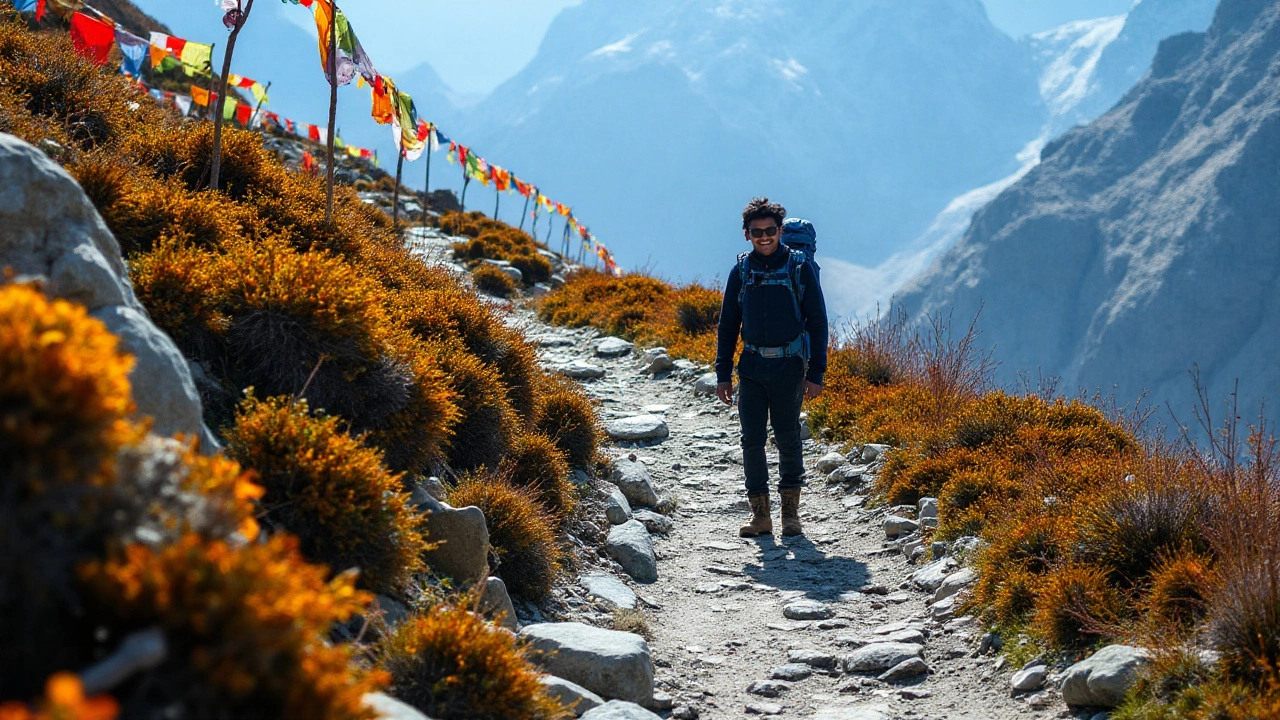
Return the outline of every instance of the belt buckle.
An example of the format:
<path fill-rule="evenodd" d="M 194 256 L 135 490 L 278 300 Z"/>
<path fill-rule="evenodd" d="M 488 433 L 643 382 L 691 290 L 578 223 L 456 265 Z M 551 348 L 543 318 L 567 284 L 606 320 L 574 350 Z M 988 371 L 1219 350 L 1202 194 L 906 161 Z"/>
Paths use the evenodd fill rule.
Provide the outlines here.
<path fill-rule="evenodd" d="M 781 357 L 784 352 L 784 348 L 762 347 L 760 349 L 760 353 L 763 357 L 772 358 Z"/>

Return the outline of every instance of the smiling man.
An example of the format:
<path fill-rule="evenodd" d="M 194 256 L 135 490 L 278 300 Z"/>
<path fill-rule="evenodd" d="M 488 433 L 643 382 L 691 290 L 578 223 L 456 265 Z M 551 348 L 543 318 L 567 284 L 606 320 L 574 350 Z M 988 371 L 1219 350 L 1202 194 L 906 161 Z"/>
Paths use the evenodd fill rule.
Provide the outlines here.
<path fill-rule="evenodd" d="M 805 486 L 799 416 L 803 399 L 820 395 L 826 363 L 828 333 L 825 303 L 814 269 L 803 253 L 791 250 L 779 240 L 786 209 L 766 198 L 754 198 L 744 209 L 742 219 L 744 238 L 752 244 L 752 251 L 740 254 L 727 282 L 719 320 L 716 357 L 717 395 L 724 404 L 732 404 L 734 358 L 739 334 L 745 347 L 737 368 L 739 380 L 738 404 L 746 490 L 753 515 L 740 529 L 740 537 L 751 537 L 772 533 L 768 468 L 765 450 L 768 422 L 772 424 L 779 460 L 782 535 L 800 535 L 799 507 L 801 488 Z"/>

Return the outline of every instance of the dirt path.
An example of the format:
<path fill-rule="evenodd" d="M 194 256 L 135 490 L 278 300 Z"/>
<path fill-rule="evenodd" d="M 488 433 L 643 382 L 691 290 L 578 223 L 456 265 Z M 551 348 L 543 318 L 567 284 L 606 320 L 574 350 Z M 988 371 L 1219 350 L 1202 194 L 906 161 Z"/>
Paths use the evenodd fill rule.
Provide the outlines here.
<path fill-rule="evenodd" d="M 694 395 L 691 374 L 642 375 L 636 353 L 612 360 L 593 356 L 594 331 L 541 326 L 525 311 L 511 318 L 542 344 L 543 363 L 552 366 L 579 359 L 604 368 L 605 376 L 583 384 L 600 403 L 604 420 L 650 413 L 663 415 L 671 433 L 665 440 L 647 443 L 612 443 L 606 450 L 615 457 L 634 456 L 648 468 L 660 495 L 674 500 L 670 534 L 654 536 L 659 578 L 651 584 L 635 583 L 608 559 L 587 559 L 611 570 L 635 590 L 645 611 L 659 690 L 672 696 L 671 717 L 716 719 L 758 714 L 786 717 L 877 718 L 862 709 L 897 718 L 976 718 L 1071 717 L 1054 691 L 1011 697 L 1009 673 L 995 656 L 976 654 L 982 633 L 970 617 L 938 622 L 928 614 L 933 592 L 920 591 L 907 577 L 920 567 L 908 564 L 896 547 L 885 547 L 884 509 L 864 509 L 865 496 L 841 483 L 829 483 L 812 469 L 817 459 L 836 448 L 809 440 L 804 443 L 809 482 L 801 503 L 804 536 L 739 539 L 736 530 L 747 515 L 735 412 L 712 398 Z M 888 641 L 921 642 L 929 673 L 901 683 L 881 682 L 877 672 L 844 672 L 842 658 L 869 644 Z M 580 619 L 608 626 L 607 606 L 572 584 L 557 590 L 560 619 Z M 788 619 L 783 608 L 808 600 L 808 612 L 818 619 Z M 786 614 L 805 616 L 803 603 Z M 770 450 L 771 469 L 776 473 L 776 453 Z"/>

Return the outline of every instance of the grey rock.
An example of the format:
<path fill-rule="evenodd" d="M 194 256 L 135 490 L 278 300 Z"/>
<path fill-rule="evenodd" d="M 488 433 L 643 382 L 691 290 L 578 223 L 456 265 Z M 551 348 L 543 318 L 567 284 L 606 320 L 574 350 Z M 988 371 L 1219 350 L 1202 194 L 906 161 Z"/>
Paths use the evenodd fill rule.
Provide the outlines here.
<path fill-rule="evenodd" d="M 821 620 L 830 618 L 835 615 L 834 609 L 823 603 L 812 600 L 794 600 L 783 607 L 783 614 L 787 619 L 796 620 Z"/>
<path fill-rule="evenodd" d="M 764 680 L 751 683 L 747 688 L 747 692 L 753 694 L 769 698 L 774 698 L 791 689 L 791 685 L 785 681 L 777 680 Z"/>
<path fill-rule="evenodd" d="M 930 544 L 930 549 L 932 556 L 936 559 L 940 559 L 948 555 L 949 549 L 949 543 L 942 541 L 935 541 Z"/>
<path fill-rule="evenodd" d="M 953 618 L 956 607 L 957 599 L 954 595 L 933 603 L 929 607 L 930 616 L 936 621 L 944 622 Z"/>
<path fill-rule="evenodd" d="M 652 479 L 647 468 L 643 463 L 625 458 L 619 458 L 614 461 L 610 479 L 622 492 L 630 503 L 641 506 L 653 507 L 659 503 L 659 497 L 653 485 Z"/>
<path fill-rule="evenodd" d="M 519 622 L 513 604 L 503 580 L 497 577 L 488 577 L 480 599 L 480 607 L 486 616 L 492 618 L 501 626 L 515 632 L 519 627 Z"/>
<path fill-rule="evenodd" d="M 955 560 L 949 557 L 933 561 L 910 575 L 909 580 L 919 589 L 926 592 L 935 592 L 943 583 L 957 565 Z"/>
<path fill-rule="evenodd" d="M 824 475 L 841 466 L 847 464 L 845 457 L 841 454 L 837 452 L 830 452 L 819 459 L 815 465 L 818 472 Z"/>
<path fill-rule="evenodd" d="M 1063 700 L 1070 706 L 1115 707 L 1122 701 L 1125 694 L 1137 678 L 1139 670 L 1150 662 L 1151 654 L 1145 649 L 1122 645 L 1110 645 L 1068 668 L 1063 678 L 1061 689 Z"/>
<path fill-rule="evenodd" d="M 429 539 L 438 546 L 424 554 L 430 570 L 438 574 L 450 577 L 461 586 L 484 581 L 489 577 L 488 555 L 489 551 L 489 536 L 483 512 L 478 507 L 453 508 L 447 504 L 436 500 L 419 488 L 413 495 L 413 502 L 423 514 Z"/>
<path fill-rule="evenodd" d="M 662 720 L 660 716 L 634 703 L 618 700 L 612 700 L 588 711 L 580 717 L 584 720 Z"/>
<path fill-rule="evenodd" d="M 576 359 L 566 363 L 555 367 L 555 372 L 570 378 L 582 380 L 591 379 L 598 379 L 604 377 L 606 373 L 605 368 L 580 359 Z"/>
<path fill-rule="evenodd" d="M 811 649 L 793 649 L 788 654 L 788 663 L 798 663 L 821 669 L 832 669 L 836 667 L 838 663 L 838 658 L 834 655 L 817 650 Z"/>
<path fill-rule="evenodd" d="M 631 519 L 632 515 L 630 504 L 620 488 L 614 488 L 609 494 L 606 499 L 605 506 L 605 513 L 607 518 L 611 524 L 616 525 L 622 524 Z"/>
<path fill-rule="evenodd" d="M 648 643 L 638 635 L 592 627 L 581 623 L 541 623 L 523 627 L 519 636 L 529 642 L 536 662 L 547 672 L 575 683 L 603 697 L 624 700 L 634 703 L 647 703 L 652 699 L 654 671 Z M 591 711 L 597 712 L 609 704 Z"/>
<path fill-rule="evenodd" d="M 634 610 L 637 606 L 637 595 L 620 580 L 610 575 L 598 574 L 590 574 L 582 577 L 580 582 L 590 595 L 600 599 L 609 604 L 620 608 Z"/>
<path fill-rule="evenodd" d="M 920 658 L 923 653 L 923 646 L 912 643 L 882 642 L 867 645 L 844 656 L 842 662 L 845 671 L 851 673 L 882 672 L 912 658 Z"/>
<path fill-rule="evenodd" d="M 914 520 L 907 518 L 894 515 L 888 515 L 883 522 L 883 527 L 886 537 L 890 539 L 898 538 L 902 535 L 913 532 L 918 529 L 919 525 Z"/>
<path fill-rule="evenodd" d="M 775 703 L 759 702 L 745 704 L 745 712 L 748 714 L 754 714 L 770 716 L 782 714 L 783 706 Z"/>
<path fill-rule="evenodd" d="M 390 628 L 394 628 L 404 622 L 410 615 L 410 609 L 401 601 L 379 594 L 375 599 L 369 610 L 381 613 L 382 620 Z"/>
<path fill-rule="evenodd" d="M 849 484 L 859 484 L 865 482 L 867 478 L 867 466 L 846 463 L 831 471 L 826 478 L 831 482 L 839 482 Z"/>
<path fill-rule="evenodd" d="M 907 681 L 929 673 L 929 667 L 920 657 L 912 657 L 892 667 L 876 678 L 883 682 L 892 684 Z"/>
<path fill-rule="evenodd" d="M 962 536 L 952 542 L 949 554 L 955 558 L 962 560 L 970 554 L 982 549 L 986 546 L 986 542 L 975 536 Z"/>
<path fill-rule="evenodd" d="M 648 709 L 660 712 L 671 710 L 675 703 L 675 699 L 672 695 L 656 689 L 652 698 L 646 705 Z"/>
<path fill-rule="evenodd" d="M 714 396 L 716 391 L 717 381 L 717 375 L 713 372 L 709 372 L 698 377 L 694 386 L 694 391 L 695 395 L 703 395 Z"/>
<path fill-rule="evenodd" d="M 378 720 L 430 720 L 430 718 L 418 710 L 403 702 L 383 693 L 367 693 L 362 698 L 362 704 L 371 709 L 376 713 Z"/>
<path fill-rule="evenodd" d="M 622 441 L 637 441 L 663 439 L 667 438 L 670 433 L 665 419 L 658 415 L 646 414 L 613 420 L 606 423 L 606 432 L 612 439 Z"/>
<path fill-rule="evenodd" d="M 641 582 L 652 582 L 657 580 L 656 560 L 650 534 L 645 526 L 637 520 L 633 519 L 611 528 L 606 543 L 606 550 L 610 557 L 617 561 L 630 576 Z"/>
<path fill-rule="evenodd" d="M 863 462 L 870 463 L 875 462 L 883 458 L 892 447 L 882 444 L 865 444 L 861 450 L 861 458 Z"/>
<path fill-rule="evenodd" d="M 665 353 L 660 353 L 649 359 L 641 371 L 646 374 L 655 374 L 670 371 L 675 367 L 672 358 Z"/>
<path fill-rule="evenodd" d="M 0 268 L 10 268 L 18 278 L 43 278 L 45 294 L 84 305 L 89 313 L 120 338 L 120 349 L 135 356 L 135 365 L 129 377 L 138 415 L 153 418 L 152 432 L 166 436 L 181 433 L 200 442 L 205 453 L 217 451 L 219 444 L 203 423 L 201 402 L 187 362 L 169 337 L 154 325 L 134 293 L 119 245 L 75 180 L 40 150 L 11 135 L 0 133 Z"/>
<path fill-rule="evenodd" d="M 1027 692 L 1036 691 L 1044 686 L 1047 676 L 1047 666 L 1040 664 L 1028 667 L 1014 674 L 1011 679 L 1012 690 L 1018 692 Z"/>
<path fill-rule="evenodd" d="M 935 603 L 951 597 L 975 583 L 977 579 L 977 574 L 972 568 L 964 567 L 946 576 L 935 591 L 933 598 Z"/>
<path fill-rule="evenodd" d="M 572 708 L 575 714 L 579 716 L 605 703 L 604 699 L 597 694 L 571 681 L 552 675 L 543 675 L 539 680 L 548 694 L 559 702 L 562 706 Z"/>
<path fill-rule="evenodd" d="M 803 680 L 809 677 L 813 674 L 813 668 L 808 665 L 801 663 L 790 663 L 775 667 L 770 671 L 770 678 L 776 680 L 791 681 L 791 682 Z"/>
<path fill-rule="evenodd" d="M 920 629 L 916 628 L 904 628 L 904 629 L 893 631 L 883 636 L 882 642 L 894 642 L 924 645 L 926 641 L 926 637 Z"/>
<path fill-rule="evenodd" d="M 628 354 L 634 349 L 634 344 L 618 337 L 607 337 L 594 342 L 594 348 L 595 354 L 600 357 L 610 358 Z"/>
<path fill-rule="evenodd" d="M 554 289 L 548 284 L 539 282 L 534 284 L 531 289 L 533 297 L 542 297 L 551 293 Z"/>
<path fill-rule="evenodd" d="M 643 523 L 648 531 L 653 534 L 666 535 L 670 533 L 674 528 L 674 524 L 670 518 L 666 516 L 648 509 L 641 509 L 633 512 L 633 518 Z"/>
<path fill-rule="evenodd" d="M 671 717 L 677 720 L 698 720 L 700 713 L 695 705 L 682 704 L 674 707 L 671 712 Z"/>
<path fill-rule="evenodd" d="M 927 497 L 921 498 L 918 502 L 918 512 L 917 517 L 921 519 L 928 518 L 938 518 L 938 502 L 936 498 Z"/>

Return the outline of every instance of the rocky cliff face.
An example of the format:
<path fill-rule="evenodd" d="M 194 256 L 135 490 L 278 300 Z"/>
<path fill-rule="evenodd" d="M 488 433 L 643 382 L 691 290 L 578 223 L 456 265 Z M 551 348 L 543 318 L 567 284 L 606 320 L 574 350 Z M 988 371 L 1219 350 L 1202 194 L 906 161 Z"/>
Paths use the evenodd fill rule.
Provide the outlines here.
<path fill-rule="evenodd" d="M 1148 75 L 1103 117 L 1048 144 L 1042 154 L 1043 162 L 978 213 L 963 239 L 902 291 L 900 302 L 913 317 L 954 310 L 957 318 L 969 318 L 982 307 L 983 341 L 996 348 L 1006 380 L 1027 369 L 1063 378 L 1062 390 L 1115 387 L 1119 400 L 1136 398 L 1144 389 L 1186 419 L 1194 392 L 1187 372 L 1197 364 L 1212 397 L 1224 397 L 1239 377 L 1244 408 L 1280 394 L 1280 244 L 1280 4 L 1272 0 L 1223 0 L 1207 33 L 1185 33 L 1162 42 Z"/>

